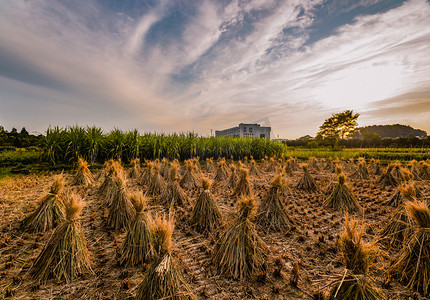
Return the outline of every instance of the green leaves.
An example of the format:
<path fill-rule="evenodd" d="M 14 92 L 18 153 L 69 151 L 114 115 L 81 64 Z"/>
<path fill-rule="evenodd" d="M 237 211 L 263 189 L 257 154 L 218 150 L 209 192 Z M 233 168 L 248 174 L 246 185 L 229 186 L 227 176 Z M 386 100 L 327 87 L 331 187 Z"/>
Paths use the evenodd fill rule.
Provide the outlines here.
<path fill-rule="evenodd" d="M 354 114 L 352 110 L 347 110 L 341 113 L 333 114 L 331 118 L 326 119 L 320 127 L 318 134 L 317 132 L 317 137 L 332 140 L 333 142 L 339 139 L 343 139 L 347 137 L 354 129 L 358 125 L 357 120 L 360 114 Z"/>

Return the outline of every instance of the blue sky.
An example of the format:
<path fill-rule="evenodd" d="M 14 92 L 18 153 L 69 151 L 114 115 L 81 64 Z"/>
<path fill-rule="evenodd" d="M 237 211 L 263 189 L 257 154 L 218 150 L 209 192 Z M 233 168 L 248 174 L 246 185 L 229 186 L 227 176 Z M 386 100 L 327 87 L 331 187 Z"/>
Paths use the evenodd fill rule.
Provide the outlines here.
<path fill-rule="evenodd" d="M 307 134 L 315 135 L 323 121 L 334 113 L 351 109 L 360 114 L 359 125 L 402 123 L 430 132 L 430 2 L 426 0 L 395 1 L 384 0 L 234 1 L 128 1 L 100 0 L 96 1 L 2 0 L 0 4 L 0 122 L 6 129 L 25 127 L 31 131 L 43 132 L 50 125 L 98 125 L 109 131 L 115 127 L 154 132 L 195 131 L 207 136 L 211 129 L 224 129 L 242 122 L 252 122 L 264 119 L 269 120 L 275 137 L 296 138 Z"/>

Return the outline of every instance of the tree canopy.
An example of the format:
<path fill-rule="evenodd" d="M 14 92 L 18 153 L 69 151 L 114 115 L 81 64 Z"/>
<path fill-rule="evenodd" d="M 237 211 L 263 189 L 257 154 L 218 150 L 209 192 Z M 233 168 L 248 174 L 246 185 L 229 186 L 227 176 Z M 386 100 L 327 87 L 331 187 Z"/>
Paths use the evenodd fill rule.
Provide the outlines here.
<path fill-rule="evenodd" d="M 332 116 L 324 121 L 324 123 L 320 126 L 319 131 L 317 134 L 317 138 L 330 140 L 334 143 L 340 139 L 345 139 L 358 125 L 357 120 L 359 116 L 359 113 L 354 114 L 352 110 L 347 110 L 340 113 L 332 114 Z"/>

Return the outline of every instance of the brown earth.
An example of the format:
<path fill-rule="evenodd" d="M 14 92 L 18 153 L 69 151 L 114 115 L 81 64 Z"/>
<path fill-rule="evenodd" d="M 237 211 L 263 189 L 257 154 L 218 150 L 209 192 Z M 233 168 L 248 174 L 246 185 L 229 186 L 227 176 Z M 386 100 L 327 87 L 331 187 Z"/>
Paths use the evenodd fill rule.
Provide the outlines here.
<path fill-rule="evenodd" d="M 267 232 L 257 227 L 259 233 L 270 249 L 264 271 L 246 280 L 234 280 L 218 274 L 216 268 L 211 262 L 211 253 L 218 234 L 207 237 L 196 232 L 189 224 L 191 208 L 177 210 L 174 237 L 174 254 L 194 294 L 200 299 L 314 299 L 319 291 L 327 293 L 331 279 L 344 273 L 341 254 L 338 248 L 338 237 L 344 228 L 344 216 L 342 212 L 324 208 L 325 190 L 335 178 L 335 174 L 324 171 L 311 173 L 318 185 L 318 191 L 309 193 L 295 189 L 295 185 L 303 173 L 299 171 L 288 176 L 290 195 L 284 198 L 293 226 L 289 232 Z M 36 208 L 43 197 L 48 193 L 55 174 L 8 177 L 0 182 L 0 298 L 27 299 L 122 299 L 133 298 L 142 279 L 146 266 L 135 268 L 125 268 L 118 265 L 118 253 L 126 232 L 113 232 L 106 227 L 107 208 L 97 194 L 101 179 L 91 188 L 68 187 L 73 191 L 79 193 L 84 200 L 85 206 L 80 216 L 93 264 L 92 269 L 70 284 L 50 280 L 44 285 L 37 285 L 27 272 L 53 231 L 37 234 L 24 232 L 19 229 L 19 222 Z M 384 204 L 394 194 L 395 188 L 383 188 L 377 184 L 378 176 L 371 176 L 371 180 L 347 180 L 365 211 L 351 215 L 367 225 L 365 241 L 374 241 L 375 234 L 394 209 Z M 391 299 L 419 299 L 419 297 L 393 281 L 386 285 L 387 270 L 396 253 L 387 251 L 379 245 L 380 254 L 370 273 L 376 284 Z M 211 187 L 220 207 L 226 225 L 232 220 L 237 209 L 236 198 L 231 196 L 232 191 L 225 182 Z M 265 195 L 275 174 L 263 172 L 261 176 L 250 176 L 251 187 L 258 201 Z M 297 287 L 290 283 L 291 272 L 296 261 L 299 266 L 299 279 Z M 128 180 L 128 189 L 146 192 L 146 187 L 139 186 L 135 180 Z M 427 202 L 430 197 L 429 181 L 421 182 Z M 167 210 L 155 205 L 156 201 L 151 197 L 149 212 Z M 186 190 L 194 204 L 201 190 Z M 275 272 L 275 260 L 281 263 L 281 274 Z M 71 182 L 73 175 L 66 174 L 67 182 Z M 214 174 L 202 173 L 212 179 Z"/>

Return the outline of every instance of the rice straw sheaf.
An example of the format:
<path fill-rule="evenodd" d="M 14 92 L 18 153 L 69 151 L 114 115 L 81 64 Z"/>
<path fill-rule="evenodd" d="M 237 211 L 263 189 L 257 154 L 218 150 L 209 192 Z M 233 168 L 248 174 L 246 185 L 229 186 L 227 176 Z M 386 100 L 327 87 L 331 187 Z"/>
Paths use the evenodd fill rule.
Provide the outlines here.
<path fill-rule="evenodd" d="M 281 191 L 286 185 L 286 180 L 282 174 L 278 174 L 273 180 L 270 188 L 266 195 L 262 200 L 258 208 L 256 216 L 256 222 L 260 225 L 266 230 L 273 230 L 277 231 L 284 230 L 288 230 L 290 227 L 290 220 L 288 216 L 286 208 L 284 204 L 281 199 Z"/>
<path fill-rule="evenodd" d="M 287 161 L 288 166 L 289 166 L 292 171 L 298 171 L 299 169 L 299 165 L 296 158 L 290 157 Z"/>
<path fill-rule="evenodd" d="M 319 166 L 318 161 L 315 157 L 310 157 L 308 161 L 308 165 L 309 169 L 314 171 L 316 172 L 320 172 L 321 170 Z"/>
<path fill-rule="evenodd" d="M 405 206 L 409 218 L 413 220 L 413 232 L 404 245 L 389 272 L 390 276 L 398 280 L 404 285 L 412 290 L 420 293 L 425 297 L 430 297 L 430 214 L 430 210 L 425 202 L 408 202 Z"/>
<path fill-rule="evenodd" d="M 70 194 L 65 200 L 65 209 L 66 217 L 65 221 L 58 226 L 53 233 L 47 243 L 39 254 L 29 272 L 38 282 L 45 283 L 51 275 L 59 280 L 63 280 L 68 283 L 72 282 L 78 275 L 91 268 L 91 264 L 87 248 L 83 229 L 78 222 L 77 217 L 83 206 L 81 200 L 75 194 Z"/>
<path fill-rule="evenodd" d="M 124 265 L 134 266 L 135 265 L 147 262 L 154 256 L 154 249 L 152 243 L 152 234 L 150 229 L 151 223 L 151 219 L 144 211 L 147 201 L 147 199 L 140 193 L 134 193 L 129 196 L 135 209 L 136 213 L 130 223 L 121 251 L 120 263 Z"/>
<path fill-rule="evenodd" d="M 170 175 L 170 171 L 169 162 L 166 158 L 163 158 L 161 162 L 160 173 L 164 180 L 168 180 Z"/>
<path fill-rule="evenodd" d="M 84 159 L 80 158 L 79 158 L 77 163 L 78 167 L 77 171 L 73 180 L 71 184 L 74 185 L 82 185 L 86 187 L 92 185 L 94 182 L 94 178 L 91 172 L 88 168 L 88 164 Z"/>
<path fill-rule="evenodd" d="M 143 279 L 138 288 L 136 299 L 142 300 L 163 299 L 175 299 L 180 300 L 193 299 L 197 299 L 188 286 L 176 261 L 172 255 L 172 244 L 171 240 L 173 229 L 173 219 L 166 220 L 164 217 L 156 217 L 153 223 L 153 241 L 156 257 L 145 273 Z"/>
<path fill-rule="evenodd" d="M 277 164 L 275 160 L 271 157 L 269 160 L 269 162 L 265 171 L 270 173 L 271 172 L 275 172 L 277 167 Z"/>
<path fill-rule="evenodd" d="M 160 197 L 160 203 L 167 206 L 176 205 L 180 207 L 185 207 L 189 206 L 191 201 L 187 195 L 180 186 L 176 180 L 177 174 L 177 164 L 173 163 L 170 169 L 170 177 L 166 188 Z"/>
<path fill-rule="evenodd" d="M 180 183 L 181 187 L 188 189 L 193 189 L 198 187 L 198 182 L 194 171 L 195 165 L 193 161 L 189 160 L 190 161 L 186 161 L 186 169 L 184 175 L 181 180 Z"/>
<path fill-rule="evenodd" d="M 364 161 L 360 161 L 358 165 L 358 167 L 356 171 L 349 176 L 352 179 L 362 179 L 366 180 L 369 179 L 369 173 Z"/>
<path fill-rule="evenodd" d="M 385 173 L 382 174 L 379 180 L 379 184 L 380 184 L 383 186 L 391 186 L 395 187 L 399 185 L 401 181 L 399 180 L 401 179 L 395 176 L 394 175 L 393 170 L 398 168 L 400 167 L 396 164 L 390 164 L 387 168 Z"/>
<path fill-rule="evenodd" d="M 119 162 L 117 161 L 110 160 L 106 162 L 105 163 L 105 167 L 103 172 L 105 173 L 104 180 L 103 182 L 99 188 L 98 192 L 100 197 L 107 197 L 112 186 L 113 182 L 113 178 L 116 176 L 122 176 L 123 170 Z"/>
<path fill-rule="evenodd" d="M 354 195 L 349 187 L 345 183 L 345 174 L 338 174 L 338 183 L 335 187 L 332 192 L 324 202 L 324 206 L 338 210 L 342 210 L 350 212 L 358 210 L 360 206 L 357 199 Z"/>
<path fill-rule="evenodd" d="M 364 227 L 358 228 L 357 223 L 353 220 L 349 221 L 348 214 L 345 215 L 345 230 L 340 236 L 339 242 L 343 256 L 343 260 L 345 267 L 345 272 L 337 276 L 333 282 L 331 282 L 332 287 L 329 294 L 328 299 L 338 299 L 347 300 L 352 299 L 369 300 L 386 299 L 383 293 L 373 285 L 372 279 L 368 275 L 368 271 L 374 261 L 376 254 L 376 250 L 374 245 L 363 243 Z"/>
<path fill-rule="evenodd" d="M 206 172 L 211 173 L 215 172 L 215 168 L 214 166 L 213 159 L 211 158 L 206 158 Z"/>
<path fill-rule="evenodd" d="M 194 207 L 191 218 L 191 223 L 195 226 L 198 231 L 204 233 L 211 232 L 220 226 L 222 221 L 220 210 L 217 203 L 216 199 L 210 191 L 210 181 L 206 178 L 202 178 L 203 191 L 198 198 Z"/>
<path fill-rule="evenodd" d="M 239 179 L 236 173 L 236 167 L 234 165 L 230 165 L 230 175 L 227 184 L 228 187 L 234 189 L 236 186 L 239 180 Z"/>
<path fill-rule="evenodd" d="M 331 181 L 327 188 L 325 192 L 326 195 L 329 195 L 333 192 L 335 188 L 338 184 L 338 180 L 335 180 Z M 342 168 L 339 164 L 334 167 L 334 171 L 337 176 L 342 173 Z"/>
<path fill-rule="evenodd" d="M 430 180 L 430 164 L 425 162 L 420 162 L 419 166 L 420 168 L 419 177 L 423 180 Z"/>
<path fill-rule="evenodd" d="M 412 184 L 402 184 L 398 186 L 397 190 L 393 196 L 394 197 L 391 197 L 387 203 L 387 205 L 395 207 L 397 207 L 407 201 L 414 201 L 416 197 L 416 189 L 414 185 Z"/>
<path fill-rule="evenodd" d="M 109 211 L 107 221 L 108 225 L 112 228 L 116 230 L 121 229 L 126 229 L 134 215 L 134 210 L 133 205 L 127 196 L 126 189 L 126 184 L 124 179 L 117 176 L 114 180 L 115 191 L 112 197 L 111 206 L 110 204 Z"/>
<path fill-rule="evenodd" d="M 59 175 L 54 181 L 51 187 L 50 191 L 41 202 L 36 210 L 24 219 L 21 222 L 20 226 L 23 230 L 27 230 L 35 233 L 42 232 L 52 229 L 57 223 L 62 222 L 65 218 L 65 210 L 63 202 L 60 198 L 59 192 L 60 193 L 64 185 L 64 179 L 62 175 Z"/>
<path fill-rule="evenodd" d="M 131 160 L 131 169 L 130 169 L 128 174 L 128 178 L 132 179 L 136 179 L 137 178 L 141 175 L 140 160 L 139 158 L 134 158 L 136 159 Z"/>
<path fill-rule="evenodd" d="M 140 185 L 145 186 L 149 186 L 151 182 L 152 177 L 154 172 L 154 167 L 155 169 L 154 163 L 150 161 L 148 161 L 146 162 L 146 166 L 144 169 L 140 178 Z"/>
<path fill-rule="evenodd" d="M 166 183 L 160 174 L 160 167 L 159 165 L 155 165 L 153 171 L 152 176 L 149 183 L 148 192 L 153 196 L 162 194 L 166 188 Z"/>
<path fill-rule="evenodd" d="M 246 169 L 240 169 L 239 172 L 240 173 L 239 180 L 235 188 L 234 187 L 233 195 L 236 196 L 251 196 L 252 194 L 250 185 L 249 180 L 249 171 Z"/>
<path fill-rule="evenodd" d="M 221 235 L 214 248 L 212 256 L 212 260 L 216 267 L 219 273 L 225 274 L 234 278 L 243 279 L 248 278 L 260 270 L 264 264 L 267 253 L 267 247 L 257 234 L 255 227 L 251 220 L 254 213 L 255 205 L 255 200 L 251 197 L 239 199 L 239 210 L 236 218 L 229 228 Z"/>
<path fill-rule="evenodd" d="M 257 168 L 255 160 L 252 159 L 250 163 L 251 166 L 250 167 L 249 172 L 251 176 L 260 176 L 260 172 Z"/>
<path fill-rule="evenodd" d="M 218 164 L 216 169 L 216 173 L 214 179 L 215 182 L 220 182 L 224 181 L 227 177 L 228 175 L 226 169 L 226 165 L 224 160 L 221 160 Z"/>
<path fill-rule="evenodd" d="M 299 180 L 296 186 L 299 190 L 300 189 L 307 191 L 313 191 L 317 190 L 316 184 L 315 181 L 308 171 L 308 167 L 305 163 L 303 166 L 302 164 L 302 168 L 304 172 L 304 173 L 303 177 Z"/>

